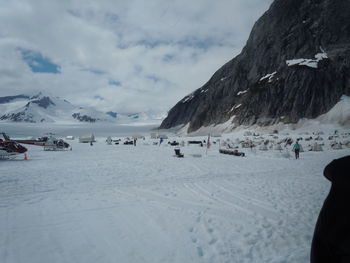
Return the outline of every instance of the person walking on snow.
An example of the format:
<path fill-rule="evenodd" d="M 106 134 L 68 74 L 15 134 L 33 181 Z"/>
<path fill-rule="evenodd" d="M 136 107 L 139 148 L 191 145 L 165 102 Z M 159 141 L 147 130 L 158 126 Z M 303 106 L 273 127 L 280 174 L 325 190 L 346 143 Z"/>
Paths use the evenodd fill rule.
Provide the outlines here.
<path fill-rule="evenodd" d="M 299 154 L 301 146 L 298 141 L 299 140 L 297 140 L 293 147 L 293 151 L 295 152 L 295 158 L 297 159 L 299 158 Z"/>

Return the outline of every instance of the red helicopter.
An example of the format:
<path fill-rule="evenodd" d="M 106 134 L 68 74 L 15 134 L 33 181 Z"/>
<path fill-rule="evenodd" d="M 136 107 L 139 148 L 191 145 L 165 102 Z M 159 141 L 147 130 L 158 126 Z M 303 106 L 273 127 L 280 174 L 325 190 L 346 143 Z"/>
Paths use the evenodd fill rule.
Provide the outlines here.
<path fill-rule="evenodd" d="M 45 151 L 59 151 L 71 149 L 69 144 L 63 140 L 62 139 L 58 139 L 53 136 L 54 135 L 50 133 L 49 136 L 40 137 L 36 139 L 16 140 L 16 142 L 24 144 L 34 145 L 39 146 L 43 146 Z"/>
<path fill-rule="evenodd" d="M 11 140 L 9 136 L 4 133 L 0 133 L 0 159 L 6 159 L 15 158 L 16 155 L 24 153 L 28 150 L 24 147 L 15 141 Z"/>

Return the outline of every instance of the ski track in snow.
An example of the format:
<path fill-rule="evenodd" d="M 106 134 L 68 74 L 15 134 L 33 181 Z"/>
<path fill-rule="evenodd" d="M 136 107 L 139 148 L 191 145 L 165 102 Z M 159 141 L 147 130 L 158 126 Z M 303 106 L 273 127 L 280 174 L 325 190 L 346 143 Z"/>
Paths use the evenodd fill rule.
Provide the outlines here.
<path fill-rule="evenodd" d="M 72 142 L 73 151 L 61 152 L 44 152 L 41 147 L 29 146 L 28 160 L 0 161 L 0 263 L 39 262 L 85 262 L 251 262 L 308 262 L 310 246 L 314 227 L 322 203 L 328 192 L 330 184 L 322 175 L 323 167 L 333 159 L 350 154 L 349 150 L 301 153 L 301 160 L 279 158 L 271 154 L 246 151 L 247 158 L 220 155 L 215 144 L 205 156 L 205 148 L 190 146 L 182 148 L 186 158 L 175 158 L 173 148 L 166 145 L 156 146 L 144 145 L 141 139 L 136 147 L 128 145 L 106 145 L 102 137 L 94 146 Z M 196 153 L 202 154 L 201 158 L 190 157 Z"/>

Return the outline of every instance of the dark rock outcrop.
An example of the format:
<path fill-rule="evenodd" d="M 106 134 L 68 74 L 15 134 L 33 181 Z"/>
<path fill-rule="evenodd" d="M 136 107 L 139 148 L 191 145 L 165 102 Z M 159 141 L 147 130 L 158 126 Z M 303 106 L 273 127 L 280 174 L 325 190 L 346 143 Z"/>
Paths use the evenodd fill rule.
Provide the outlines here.
<path fill-rule="evenodd" d="M 49 97 L 45 96 L 38 99 L 34 100 L 28 103 L 33 103 L 38 105 L 38 106 L 46 109 L 47 108 L 51 105 L 55 106 L 55 103 L 53 102 L 52 101 Z"/>
<path fill-rule="evenodd" d="M 85 114 L 81 115 L 80 113 L 73 113 L 72 116 L 75 119 L 79 120 L 81 122 L 96 122 L 97 119 L 91 117 L 87 115 L 83 115 Z"/>
<path fill-rule="evenodd" d="M 14 96 L 10 96 L 0 97 L 0 104 L 8 103 L 14 100 L 19 99 L 29 99 L 29 96 L 23 95 L 18 95 Z"/>
<path fill-rule="evenodd" d="M 232 125 L 268 125 L 279 122 L 290 123 L 295 123 L 301 118 L 315 118 L 329 111 L 339 100 L 342 95 L 350 95 L 350 0 L 275 0 L 268 11 L 255 23 L 246 45 L 240 54 L 220 68 L 205 85 L 180 101 L 170 110 L 168 116 L 162 123 L 160 128 L 169 128 L 189 123 L 189 132 L 194 131 L 203 126 L 222 123 L 232 119 Z"/>
<path fill-rule="evenodd" d="M 33 116 L 30 114 L 27 115 L 25 111 L 20 112 L 7 114 L 6 114 L 0 117 L 0 120 L 10 120 L 14 122 L 31 122 L 33 123 L 36 122 L 32 120 Z"/>
<path fill-rule="evenodd" d="M 118 116 L 117 112 L 109 111 L 110 112 L 106 112 L 106 114 L 114 118 L 117 118 L 117 114 Z"/>

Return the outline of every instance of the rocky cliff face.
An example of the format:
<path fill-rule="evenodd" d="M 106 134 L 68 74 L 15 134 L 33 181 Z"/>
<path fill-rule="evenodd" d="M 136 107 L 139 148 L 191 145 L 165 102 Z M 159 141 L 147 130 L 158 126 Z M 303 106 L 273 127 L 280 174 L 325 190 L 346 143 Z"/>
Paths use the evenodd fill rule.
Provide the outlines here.
<path fill-rule="evenodd" d="M 295 123 L 301 118 L 314 118 L 330 110 L 339 100 L 342 95 L 350 95 L 350 0 L 275 0 L 268 11 L 257 21 L 244 48 L 241 53 L 218 70 L 204 86 L 187 96 L 175 105 L 170 111 L 167 118 L 162 122 L 160 128 L 168 128 L 189 123 L 189 132 L 194 131 L 203 126 L 231 121 L 233 125 L 250 125 L 254 124 L 267 125 L 279 122 L 290 123 Z"/>

